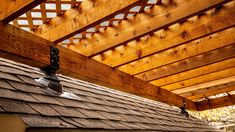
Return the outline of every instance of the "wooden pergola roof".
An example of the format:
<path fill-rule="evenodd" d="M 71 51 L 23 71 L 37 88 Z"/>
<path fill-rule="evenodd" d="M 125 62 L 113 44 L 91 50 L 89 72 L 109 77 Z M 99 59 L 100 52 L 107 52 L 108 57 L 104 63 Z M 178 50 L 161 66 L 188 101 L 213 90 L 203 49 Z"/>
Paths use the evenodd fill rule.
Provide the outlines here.
<path fill-rule="evenodd" d="M 235 104 L 235 19 L 235 0 L 16 0 L 12 1 L 6 0 L 2 0 L 0 7 L 0 57 L 6 58 L 33 66 L 42 68 L 50 64 L 50 46 L 56 46 L 60 51 L 60 70 L 57 72 L 69 76 L 74 77 L 110 87 L 115 89 L 181 107 L 185 101 L 187 109 L 198 110 L 203 110 L 226 106 Z"/>

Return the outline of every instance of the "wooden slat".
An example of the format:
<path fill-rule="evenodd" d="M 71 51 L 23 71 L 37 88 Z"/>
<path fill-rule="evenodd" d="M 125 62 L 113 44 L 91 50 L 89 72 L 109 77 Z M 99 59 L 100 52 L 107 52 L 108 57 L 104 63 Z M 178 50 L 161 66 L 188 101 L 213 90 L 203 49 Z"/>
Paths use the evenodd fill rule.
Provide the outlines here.
<path fill-rule="evenodd" d="M 13 25 L 17 26 L 18 28 L 19 26 L 18 22 L 15 18 L 15 20 L 13 20 Z"/>
<path fill-rule="evenodd" d="M 79 7 L 79 10 L 75 9 L 73 9 L 67 10 L 63 16 L 57 17 L 51 20 L 50 24 L 47 24 L 40 27 L 34 32 L 44 38 L 45 38 L 54 42 L 59 42 L 64 40 L 85 30 L 98 24 L 106 19 L 109 19 L 113 17 L 117 14 L 126 10 L 135 5 L 144 2 L 141 0 L 109 0 L 109 3 L 105 0 L 101 0 L 95 1 L 85 0 L 87 1 L 82 2 Z"/>
<path fill-rule="evenodd" d="M 57 16 L 61 15 L 61 0 L 56 0 L 56 12 Z"/>
<path fill-rule="evenodd" d="M 125 23 L 125 25 L 119 25 L 121 26 L 110 28 L 109 30 L 110 34 L 105 34 L 105 38 L 104 36 L 103 39 L 95 38 L 96 41 L 92 41 L 92 43 L 88 43 L 86 47 L 82 46 L 79 46 L 80 45 L 84 44 L 83 42 L 78 44 L 78 46 L 77 51 L 84 54 L 85 55 L 89 56 L 93 56 L 108 50 L 113 47 L 130 42 L 130 41 L 140 37 L 158 30 L 166 28 L 171 25 L 182 21 L 183 20 L 187 19 L 199 13 L 203 12 L 212 8 L 220 4 L 226 3 L 227 2 L 231 0 L 206 0 L 200 1 L 196 0 L 193 0 L 183 3 L 177 7 L 169 9 L 170 10 L 165 10 L 165 13 L 158 13 L 157 9 L 158 10 L 163 10 L 157 6 L 155 10 L 156 10 L 156 12 L 152 14 L 143 14 L 141 15 L 133 21 L 134 24 L 128 21 L 122 23 Z"/>
<path fill-rule="evenodd" d="M 174 90 L 171 92 L 178 94 L 180 94 L 192 91 L 196 91 L 196 90 L 208 88 L 214 86 L 225 84 L 233 82 L 235 82 L 235 76 L 233 76 L 225 78 L 212 81 L 204 83 L 203 83 L 196 85 L 191 86 L 180 89 Z"/>
<path fill-rule="evenodd" d="M 28 24 L 29 27 L 32 32 L 34 28 L 31 12 L 30 11 L 26 13 Z"/>
<path fill-rule="evenodd" d="M 73 9 L 76 5 L 76 0 L 71 0 L 71 6 Z"/>
<path fill-rule="evenodd" d="M 232 68 L 231 68 L 220 71 L 212 73 L 197 77 L 190 79 L 175 83 L 167 85 L 160 87 L 168 90 L 170 90 L 168 91 L 179 89 L 186 87 L 193 86 L 191 85 L 196 85 L 198 84 L 207 82 L 220 79 L 232 76 L 235 76 L 235 67 L 234 67 Z"/>
<path fill-rule="evenodd" d="M 23 14 L 32 9 L 41 3 L 47 1 L 45 0 L 1 0 L 0 13 L 0 20 L 1 20 L 5 23 L 7 23 L 13 20 Z"/>
<path fill-rule="evenodd" d="M 40 4 L 42 18 L 43 23 L 46 23 L 47 21 L 46 8 L 45 3 L 44 3 Z"/>
<path fill-rule="evenodd" d="M 198 110 L 200 111 L 204 110 L 217 108 L 227 106 L 234 105 L 235 103 L 235 95 L 229 95 L 231 96 L 227 96 L 214 99 L 207 100 L 199 102 L 196 103 Z"/>
<path fill-rule="evenodd" d="M 117 70 L 113 70 L 113 69 L 105 65 L 94 60 L 91 60 L 84 56 L 76 52 L 70 50 L 59 45 L 55 46 L 60 49 L 60 69 L 58 73 L 77 78 L 102 85 L 125 92 L 148 98 L 155 100 L 157 100 L 178 106 L 182 106 L 184 98 L 165 90 L 143 81 L 139 79 Z M 6 25 L 0 24 L 0 57 L 6 58 L 29 65 L 34 66 L 41 68 L 49 65 L 50 46 L 55 45 L 55 44 L 49 41 L 35 35 L 22 30 L 11 25 Z M 195 104 L 191 101 L 186 99 L 187 107 L 189 109 L 195 109 Z"/>
<path fill-rule="evenodd" d="M 170 76 L 157 79 L 158 80 L 151 81 L 151 83 L 157 86 L 162 86 L 167 85 L 178 82 L 183 81 L 189 79 L 195 78 L 196 77 L 201 76 L 212 73 L 219 71 L 224 70 L 228 68 L 235 67 L 235 58 L 231 58 L 233 59 L 230 59 L 223 61 L 201 67 L 197 68 L 187 71 L 173 75 Z M 144 77 L 145 75 L 147 79 L 148 77 L 144 74 L 141 75 L 143 76 L 135 76 L 142 79 L 144 79 Z"/>
<path fill-rule="evenodd" d="M 219 94 L 222 93 L 226 93 L 232 91 L 234 91 L 235 89 L 235 82 L 231 82 L 233 83 L 224 84 L 216 86 L 208 87 L 210 88 L 202 89 L 198 90 L 185 93 L 179 94 L 182 96 L 187 98 L 191 100 L 195 100 L 206 97 L 213 95 Z"/>
<path fill-rule="evenodd" d="M 181 24 L 176 24 L 163 31 L 159 31 L 154 34 L 148 36 L 136 41 L 128 43 L 124 48 L 117 48 L 113 50 L 111 54 L 103 54 L 104 58 L 103 60 L 99 60 L 98 56 L 92 57 L 95 59 L 103 63 L 113 67 L 117 67 L 124 64 L 128 63 L 153 54 L 154 53 L 162 51 L 178 45 L 180 45 L 207 35 L 209 35 L 225 29 L 235 25 L 235 5 L 233 1 L 224 5 L 220 10 L 216 10 L 216 12 L 212 13 L 208 13 L 194 19 L 191 19 Z M 69 47 L 82 53 L 83 53 L 85 48 L 76 45 Z M 76 46 L 77 47 L 82 49 L 77 50 Z M 86 43 L 88 42 L 83 42 Z"/>
<path fill-rule="evenodd" d="M 132 75 L 138 74 L 145 71 L 149 70 L 169 64 L 175 62 L 188 58 L 214 50 L 218 48 L 219 48 L 230 45 L 234 43 L 235 43 L 235 38 L 232 36 L 235 36 L 235 27 L 228 29 L 209 36 L 204 37 L 188 43 L 176 47 L 165 51 L 160 52 L 151 56 L 138 60 L 132 63 L 131 63 L 118 67 L 118 69 Z"/>
<path fill-rule="evenodd" d="M 200 67 L 204 66 L 217 62 L 223 61 L 227 59 L 231 59 L 231 58 L 235 57 L 235 45 L 231 46 L 230 46 L 213 51 L 207 53 L 202 55 L 200 55 L 183 60 L 179 62 L 173 63 L 166 66 L 160 67 L 142 74 L 144 76 L 154 76 L 157 78 L 168 77 L 168 76 L 176 74 L 190 70 Z"/>

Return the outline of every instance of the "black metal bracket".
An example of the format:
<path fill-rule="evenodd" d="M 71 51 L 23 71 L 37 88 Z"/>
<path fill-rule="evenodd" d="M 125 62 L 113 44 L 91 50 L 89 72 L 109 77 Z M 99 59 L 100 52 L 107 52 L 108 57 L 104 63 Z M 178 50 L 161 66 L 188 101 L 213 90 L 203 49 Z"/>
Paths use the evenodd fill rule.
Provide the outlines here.
<path fill-rule="evenodd" d="M 59 59 L 59 49 L 52 46 L 50 48 L 50 65 L 46 66 L 47 67 L 42 68 L 42 70 L 46 75 L 43 79 L 48 81 L 49 82 L 47 86 L 48 87 L 58 92 L 62 92 L 62 84 L 61 86 L 60 81 L 56 75 L 56 71 L 59 70 L 60 66 Z"/>
<path fill-rule="evenodd" d="M 189 118 L 189 114 L 186 110 L 186 103 L 184 98 L 183 101 L 183 106 L 179 108 L 181 109 L 180 113 L 186 117 Z"/>
<path fill-rule="evenodd" d="M 59 49 L 52 46 L 50 48 L 50 65 L 46 67 L 42 68 L 42 69 L 46 74 L 47 75 L 55 74 L 57 70 L 59 70 L 60 67 L 59 62 Z"/>

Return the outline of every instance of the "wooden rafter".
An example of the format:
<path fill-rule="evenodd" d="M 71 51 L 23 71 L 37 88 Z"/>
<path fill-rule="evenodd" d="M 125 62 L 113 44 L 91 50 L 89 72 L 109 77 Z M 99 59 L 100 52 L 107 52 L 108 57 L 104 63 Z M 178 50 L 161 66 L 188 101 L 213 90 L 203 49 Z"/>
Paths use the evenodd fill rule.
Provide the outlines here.
<path fill-rule="evenodd" d="M 146 58 L 141 59 L 131 63 L 118 67 L 118 69 L 132 75 L 134 75 L 159 67 L 179 61 L 185 59 L 201 54 L 205 54 L 207 52 L 230 45 L 231 45 L 235 43 L 235 38 L 232 36 L 235 36 L 235 27 L 232 27 L 232 28 L 213 34 L 209 36 L 204 37 L 176 47 L 165 51 L 163 51 L 153 55 Z"/>
<path fill-rule="evenodd" d="M 202 89 L 198 90 L 185 93 L 179 94 L 182 96 L 187 98 L 191 100 L 195 100 L 206 97 L 213 95 L 219 94 L 222 93 L 226 93 L 232 91 L 234 91 L 235 89 L 235 82 L 230 82 L 232 83 L 225 84 L 214 86 L 204 89 Z"/>
<path fill-rule="evenodd" d="M 1 20 L 5 23 L 7 23 L 13 20 L 23 14 L 32 9 L 36 6 L 43 2 L 47 1 L 45 0 L 1 0 L 0 13 L 0 20 Z"/>
<path fill-rule="evenodd" d="M 184 60 L 167 65 L 144 73 L 140 74 L 141 78 L 142 78 L 145 80 L 144 78 L 152 76 L 157 79 L 159 79 L 165 77 L 183 72 L 207 65 L 218 62 L 223 61 L 227 59 L 231 59 L 231 58 L 235 57 L 235 53 L 234 55 L 235 49 L 235 45 L 234 45 L 226 47 L 216 50 L 212 51 L 205 54 L 195 56 Z M 234 61 L 229 61 L 232 62 Z M 153 83 L 155 84 L 154 81 Z"/>
<path fill-rule="evenodd" d="M 99 59 L 99 56 L 92 57 L 95 59 L 103 63 L 113 67 L 117 67 L 137 60 L 141 58 L 149 56 L 157 52 L 171 48 L 175 46 L 180 45 L 199 38 L 212 34 L 235 25 L 235 4 L 229 3 L 222 8 L 213 13 L 209 14 L 204 14 L 199 17 L 186 21 L 181 24 L 176 24 L 172 26 L 167 29 L 159 31 L 154 34 L 143 37 L 142 39 L 131 42 L 122 48 L 121 46 L 115 49 L 109 54 L 103 54 L 103 59 Z M 78 46 L 74 45 L 69 48 L 76 50 Z M 79 49 L 78 51 L 82 53 L 84 48 L 82 48 L 81 51 Z"/>
<path fill-rule="evenodd" d="M 223 4 L 230 1 L 231 0 L 205 0 L 203 1 L 193 0 L 189 2 L 187 2 L 178 7 L 169 9 L 170 10 L 165 10 L 165 13 L 160 13 L 160 15 L 159 16 L 157 10 L 161 10 L 157 5 L 155 10 L 156 10 L 153 15 L 143 14 L 139 15 L 133 22 L 134 24 L 128 22 L 122 22 L 125 24 L 117 27 L 110 28 L 109 31 L 111 33 L 106 33 L 105 36 L 100 39 L 98 37 L 93 40 L 96 40 L 91 42 L 93 43 L 89 43 L 89 40 L 85 40 L 82 42 L 78 44 L 78 48 L 76 48 L 77 51 L 87 56 L 93 56 L 108 50 L 116 46 L 118 46 L 124 44 L 133 40 L 154 32 L 160 29 L 166 28 L 171 25 L 180 22 L 189 18 L 197 14 L 213 8 L 221 4 Z M 87 44 L 84 47 L 83 44 Z M 88 43 L 85 42 L 88 41 Z"/>
<path fill-rule="evenodd" d="M 223 97 L 212 99 L 211 99 L 195 103 L 197 104 L 197 109 L 200 111 L 204 110 L 217 108 L 226 106 L 233 105 L 235 104 L 235 95 L 231 95 Z"/>
<path fill-rule="evenodd" d="M 195 103 L 191 101 L 168 91 L 160 88 L 127 74 L 117 70 L 113 70 L 113 69 L 105 65 L 94 60 L 91 60 L 84 56 L 78 53 L 65 48 L 59 45 L 55 46 L 60 49 L 60 69 L 58 72 L 68 76 L 73 77 L 107 86 L 114 89 L 137 95 L 156 100 L 168 103 L 177 106 L 183 106 L 183 100 L 186 101 L 188 109 L 196 109 Z M 51 63 L 49 61 L 50 55 L 50 46 L 56 45 L 49 41 L 37 36 L 22 30 L 16 27 L 9 25 L 0 24 L 0 57 L 2 57 L 33 66 L 36 66 L 40 68 L 47 66 Z"/>
<path fill-rule="evenodd" d="M 180 73 L 166 77 L 160 78 L 156 80 L 150 82 L 153 84 L 157 86 L 163 86 L 175 83 L 186 80 L 201 76 L 208 74 L 217 72 L 223 70 L 233 67 L 235 67 L 235 58 L 231 58 L 233 59 L 230 59 L 219 62 L 204 66 L 190 70 Z M 144 79 L 144 74 L 141 75 L 143 76 L 135 76 Z M 147 77 L 146 78 L 147 80 Z"/>
<path fill-rule="evenodd" d="M 36 30 L 35 33 L 40 36 L 54 42 L 59 42 L 70 37 L 71 37 L 76 34 L 94 26 L 106 19 L 109 19 L 113 17 L 117 14 L 130 8 L 131 7 L 136 6 L 134 5 L 144 2 L 141 0 L 109 0 L 109 2 L 105 1 L 107 0 L 91 1 L 87 0 L 87 1 L 82 2 L 79 7 L 79 9 L 73 9 L 66 11 L 64 15 L 59 17 L 54 18 L 50 23 L 50 24 L 43 25 Z M 62 32 L 57 32 L 59 31 L 64 31 Z"/>
<path fill-rule="evenodd" d="M 220 79 L 232 76 L 235 76 L 235 67 L 231 67 L 233 68 L 230 68 L 216 72 L 208 74 L 201 76 L 186 80 L 171 84 L 160 87 L 168 90 L 169 90 L 169 91 L 191 86 L 196 85 L 198 84 L 207 82 Z"/>
<path fill-rule="evenodd" d="M 215 86 L 229 83 L 234 82 L 235 82 L 235 76 L 230 76 L 232 77 L 229 77 L 221 79 L 211 81 L 204 83 L 203 83 L 196 85 L 191 86 L 182 88 L 180 89 L 178 89 L 171 91 L 177 94 L 180 94 L 192 91 L 196 91 L 196 90 L 209 88 Z"/>

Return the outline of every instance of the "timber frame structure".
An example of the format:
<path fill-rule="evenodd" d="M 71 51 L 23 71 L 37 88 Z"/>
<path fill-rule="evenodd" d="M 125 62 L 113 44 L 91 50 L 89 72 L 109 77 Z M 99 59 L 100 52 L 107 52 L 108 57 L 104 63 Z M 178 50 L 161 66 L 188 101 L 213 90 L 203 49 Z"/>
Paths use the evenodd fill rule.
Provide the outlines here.
<path fill-rule="evenodd" d="M 186 109 L 197 110 L 203 110 L 221 107 L 235 104 L 235 4 L 235 0 L 107 0 L 74 0 L 2 0 L 0 6 L 0 57 L 5 58 L 40 68 L 50 65 L 50 47 L 53 46 L 59 49 L 60 53 L 60 68 L 58 73 L 106 86 L 122 91 L 180 107 L 186 102 Z"/>

